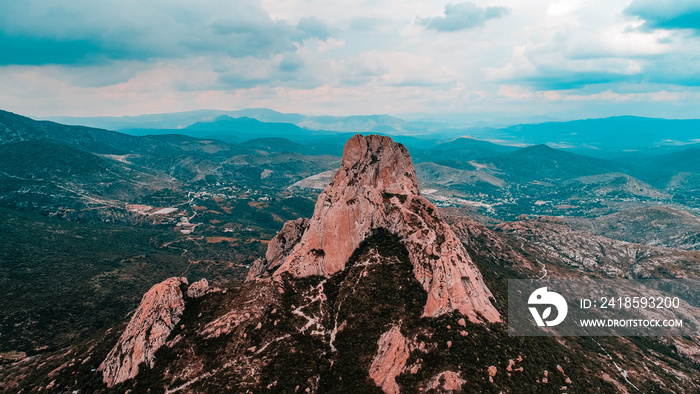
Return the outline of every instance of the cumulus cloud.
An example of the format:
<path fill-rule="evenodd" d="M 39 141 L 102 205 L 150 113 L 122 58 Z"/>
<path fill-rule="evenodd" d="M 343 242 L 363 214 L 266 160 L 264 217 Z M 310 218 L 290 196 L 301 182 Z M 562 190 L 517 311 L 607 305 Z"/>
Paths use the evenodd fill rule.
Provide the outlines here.
<path fill-rule="evenodd" d="M 327 24 L 321 20 L 315 17 L 304 17 L 300 19 L 297 25 L 297 29 L 303 34 L 303 38 L 317 38 L 321 40 L 325 40 L 332 37 L 331 30 Z"/>
<path fill-rule="evenodd" d="M 279 66 L 279 70 L 283 72 L 294 72 L 300 70 L 304 66 L 304 62 L 302 58 L 296 54 L 288 54 L 280 61 Z"/>
<path fill-rule="evenodd" d="M 386 52 L 378 51 L 370 51 L 351 58 L 343 59 L 335 63 L 334 70 L 341 78 L 339 82 L 344 85 L 351 86 L 370 84 L 377 86 L 406 87 L 447 85 L 456 81 L 458 72 L 450 68 L 439 64 L 432 58 L 405 52 L 390 51 Z"/>
<path fill-rule="evenodd" d="M 696 0 L 628 0 L 620 3 L 607 0 L 539 0 L 520 2 L 457 0 L 443 8 L 427 2 L 390 0 L 379 2 L 354 0 L 346 4 L 300 0 L 146 0 L 5 0 L 0 5 L 0 107 L 28 114 L 133 114 L 151 111 L 163 112 L 210 107 L 270 106 L 295 111 L 321 113 L 332 107 L 339 113 L 366 111 L 440 112 L 455 111 L 540 111 L 545 107 L 534 103 L 560 104 L 573 97 L 592 107 L 603 101 L 603 111 L 611 111 L 609 103 L 629 103 L 607 92 L 647 100 L 677 96 L 653 92 L 689 93 L 672 106 L 674 113 L 692 113 L 700 102 L 700 78 L 694 71 L 700 63 Z M 658 111 L 656 102 L 646 110 Z"/>
<path fill-rule="evenodd" d="M 379 18 L 372 18 L 364 16 L 360 16 L 352 19 L 349 26 L 351 30 L 362 31 L 373 31 L 377 29 L 384 21 Z"/>
<path fill-rule="evenodd" d="M 473 3 L 468 2 L 445 5 L 444 16 L 439 16 L 420 20 L 419 22 L 425 25 L 429 29 L 442 32 L 453 32 L 481 26 L 488 20 L 502 17 L 509 14 L 509 8 L 497 6 L 484 7 L 480 7 Z"/>
<path fill-rule="evenodd" d="M 325 70 L 312 61 L 311 65 L 307 64 L 310 53 L 303 51 L 281 55 L 277 55 L 269 59 L 249 57 L 241 59 L 219 59 L 219 66 L 212 70 L 216 75 L 215 79 L 199 85 L 190 85 L 194 90 L 233 90 L 248 89 L 260 87 L 291 87 L 299 89 L 312 89 L 319 86 L 322 82 L 322 77 L 326 74 Z"/>
<path fill-rule="evenodd" d="M 3 3 L 0 20 L 0 65 L 41 65 L 48 64 L 85 65 L 127 60 L 174 59 L 215 54 L 223 54 L 236 58 L 251 56 L 262 58 L 295 51 L 300 40 L 311 37 L 326 39 L 331 35 L 325 23 L 315 18 L 303 18 L 296 27 L 282 20 L 274 20 L 254 0 L 232 1 L 215 0 L 204 2 L 195 2 L 180 0 L 154 0 L 146 2 L 123 0 L 108 0 L 97 2 L 90 0 L 73 0 L 57 2 L 49 0 L 11 0 Z"/>
<path fill-rule="evenodd" d="M 590 92 L 612 89 L 623 91 L 633 86 L 644 86 L 648 89 L 657 89 L 664 84 L 691 87 L 698 86 L 699 79 L 688 65 L 700 62 L 700 43 L 694 40 L 688 40 L 688 35 L 661 29 L 639 29 L 641 21 L 624 18 L 622 7 L 617 13 L 606 16 L 610 20 L 605 20 L 598 14 L 582 9 L 562 22 L 559 13 L 549 20 L 550 24 L 537 33 L 545 39 L 533 40 L 513 48 L 511 59 L 502 67 L 485 67 L 486 75 L 492 81 L 527 85 L 539 91 L 586 89 Z"/>
<path fill-rule="evenodd" d="M 678 0 L 674 1 L 664 0 L 634 0 L 625 11 L 626 14 L 638 17 L 645 21 L 644 27 L 650 29 L 693 29 L 696 33 L 700 33 L 700 4 L 695 0 Z"/>

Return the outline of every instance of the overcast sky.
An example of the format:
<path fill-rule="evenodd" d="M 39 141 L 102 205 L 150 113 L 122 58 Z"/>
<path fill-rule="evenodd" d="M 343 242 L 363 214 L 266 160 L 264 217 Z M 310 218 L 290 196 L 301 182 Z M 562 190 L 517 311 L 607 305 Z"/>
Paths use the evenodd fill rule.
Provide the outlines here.
<path fill-rule="evenodd" d="M 110 0 L 3 0 L 0 4 L 0 109 L 36 116 L 65 115 L 81 116 L 108 115 L 118 116 L 205 109 L 235 109 L 265 107 L 284 112 L 339 115 L 385 113 L 397 115 L 448 114 L 523 116 L 540 115 L 569 118 L 635 115 L 675 118 L 700 118 L 700 2 L 695 0 L 489 1 L 458 2 L 387 0 L 358 1 L 270 0 L 254 1 Z"/>

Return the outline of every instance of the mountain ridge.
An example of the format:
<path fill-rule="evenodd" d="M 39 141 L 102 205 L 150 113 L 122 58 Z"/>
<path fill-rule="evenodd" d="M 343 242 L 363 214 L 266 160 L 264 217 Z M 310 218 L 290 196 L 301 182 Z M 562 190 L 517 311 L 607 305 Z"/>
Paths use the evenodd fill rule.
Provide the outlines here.
<path fill-rule="evenodd" d="M 331 182 L 319 196 L 313 216 L 306 225 L 300 238 L 296 229 L 294 238 L 299 238 L 298 244 L 288 251 L 272 252 L 276 257 L 273 261 L 261 260 L 255 263 L 264 267 L 254 267 L 251 272 L 264 272 L 275 268 L 274 277 L 287 271 L 296 277 L 318 275 L 326 277 L 344 269 L 344 264 L 366 236 L 374 229 L 383 228 L 401 236 L 407 246 L 417 279 L 422 283 L 429 296 L 424 312 L 428 316 L 437 316 L 456 309 L 475 322 L 481 319 L 492 322 L 500 321 L 500 317 L 488 300 L 491 295 L 455 234 L 437 216 L 435 207 L 420 195 L 417 178 L 407 149 L 402 145 L 394 143 L 389 137 L 356 135 L 348 141 L 344 149 L 341 167 Z M 277 235 L 286 239 L 290 235 L 283 232 Z"/>

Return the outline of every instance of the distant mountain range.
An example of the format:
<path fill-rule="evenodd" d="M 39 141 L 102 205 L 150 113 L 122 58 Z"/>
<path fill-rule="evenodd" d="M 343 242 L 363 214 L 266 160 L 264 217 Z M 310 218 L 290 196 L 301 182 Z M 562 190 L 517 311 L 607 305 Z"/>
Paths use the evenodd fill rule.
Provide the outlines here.
<path fill-rule="evenodd" d="M 47 118 L 50 120 L 66 124 L 81 125 L 114 130 L 143 129 L 182 129 L 197 123 L 213 122 L 222 117 L 235 118 L 250 118 L 269 123 L 289 123 L 312 130 L 324 129 L 339 132 L 374 132 L 401 131 L 409 122 L 387 115 L 330 116 L 310 116 L 293 113 L 284 113 L 262 108 L 231 111 L 215 110 L 201 110 L 175 113 L 117 117 L 72 117 L 60 116 Z M 408 126 L 407 131 L 420 131 L 416 128 Z"/>
<path fill-rule="evenodd" d="M 566 150 L 543 144 L 521 147 L 495 143 L 470 137 L 446 138 L 438 134 L 429 137 L 405 135 L 392 137 L 408 147 L 417 165 L 419 180 L 445 194 L 457 193 L 460 198 L 489 200 L 492 204 L 511 197 L 530 206 L 515 205 L 512 212 L 531 210 L 534 203 L 564 207 L 579 207 L 578 200 L 590 203 L 600 198 L 672 201 L 691 206 L 700 201 L 700 149 L 694 145 L 675 145 L 675 150 L 669 152 L 665 147 L 648 148 L 643 152 L 600 155 L 601 150 Z M 55 152 L 66 152 L 71 148 L 82 151 L 69 154 L 85 159 L 85 152 L 98 154 L 95 174 L 117 166 L 116 173 L 132 172 L 155 178 L 149 183 L 163 186 L 173 182 L 194 182 L 205 177 L 213 181 L 243 180 L 284 187 L 332 168 L 327 166 L 342 153 L 344 143 L 353 133 L 330 130 L 305 128 L 293 123 L 264 121 L 246 116 L 217 115 L 212 120 L 196 122 L 180 129 L 138 129 L 125 130 L 135 135 L 82 126 L 70 126 L 44 121 L 37 121 L 7 112 L 0 112 L 0 124 L 4 125 L 0 142 L 48 141 L 64 145 Z M 493 136 L 503 139 L 508 135 L 534 140 L 560 135 L 570 126 L 568 137 L 581 139 L 588 135 L 613 147 L 625 140 L 632 146 L 651 142 L 655 135 L 692 141 L 698 120 L 675 121 L 627 117 L 516 126 L 492 131 Z M 365 117 L 307 117 L 261 109 L 238 112 L 267 119 L 296 121 L 301 124 L 310 120 L 336 128 L 340 123 L 370 126 L 374 129 L 405 125 L 396 118 L 382 115 Z M 120 195 L 133 197 L 143 194 L 143 188 L 127 182 L 120 186 Z M 182 119 L 213 113 L 202 111 L 177 115 Z M 666 127 L 678 127 L 657 135 L 652 131 Z M 158 123 L 158 115 L 137 117 Z M 20 149 L 22 145 L 9 145 L 4 150 Z M 101 191 L 101 196 L 115 196 L 113 192 Z M 546 214 L 562 214 L 562 207 Z M 6 177 L 15 171 L 4 170 Z M 318 185 L 318 181 L 300 183 Z M 26 148 L 40 149 L 35 145 Z"/>
<path fill-rule="evenodd" d="M 546 143 L 563 148 L 618 150 L 637 150 L 653 148 L 668 148 L 700 143 L 700 119 L 685 119 L 681 120 L 649 118 L 629 116 L 620 116 L 598 119 L 589 119 L 564 122 L 548 122 L 536 124 L 523 124 L 497 129 L 484 129 L 477 133 L 479 137 L 489 135 L 494 138 L 529 144 L 537 144 Z"/>
<path fill-rule="evenodd" d="M 483 140 L 499 141 L 503 144 L 522 146 L 526 145 L 547 144 L 554 147 L 597 156 L 628 152 L 663 153 L 700 145 L 700 119 L 662 119 L 627 116 L 514 125 L 506 127 L 475 127 L 467 125 L 461 126 L 445 121 L 409 121 L 388 115 L 336 116 L 310 116 L 293 113 L 287 114 L 263 108 L 232 111 L 204 110 L 167 114 L 144 115 L 131 117 L 53 117 L 49 119 L 63 123 L 81 125 L 121 131 L 136 135 L 179 133 L 198 137 L 213 136 L 229 141 L 237 141 L 251 138 L 284 136 L 293 140 L 291 133 L 298 139 L 321 135 L 331 135 L 348 139 L 347 133 L 373 133 L 393 136 L 416 137 L 423 141 L 428 140 L 433 144 L 467 135 Z"/>

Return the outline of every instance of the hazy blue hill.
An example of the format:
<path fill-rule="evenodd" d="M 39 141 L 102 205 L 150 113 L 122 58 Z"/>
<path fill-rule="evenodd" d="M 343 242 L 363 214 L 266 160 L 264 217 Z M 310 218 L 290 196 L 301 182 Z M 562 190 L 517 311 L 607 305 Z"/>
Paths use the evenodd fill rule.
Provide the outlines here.
<path fill-rule="evenodd" d="M 304 132 L 305 130 L 293 124 L 277 122 L 263 122 L 253 118 L 247 117 L 242 117 L 234 118 L 226 115 L 222 115 L 209 122 L 197 122 L 185 128 L 190 130 L 211 131 L 241 132 L 245 134 L 256 133 L 294 134 Z"/>
<path fill-rule="evenodd" d="M 391 134 L 396 132 L 397 130 L 392 127 L 393 126 L 385 125 L 380 125 L 373 127 L 370 131 L 371 133 L 382 134 Z"/>
<path fill-rule="evenodd" d="M 0 110 L 0 142 L 11 142 L 40 139 L 61 142 L 87 150 L 100 153 L 120 154 L 131 150 L 139 144 L 139 140 L 132 136 L 110 131 L 79 126 L 69 126 L 47 121 L 38 121 L 9 112 Z"/>
<path fill-rule="evenodd" d="M 182 130 L 186 133 L 190 131 L 194 131 L 205 132 L 209 135 L 216 136 L 220 138 L 231 138 L 241 140 L 256 138 L 271 137 L 295 137 L 297 138 L 317 134 L 319 133 L 302 128 L 290 123 L 269 122 L 262 122 L 256 119 L 247 117 L 233 118 L 227 115 L 223 115 L 210 122 L 198 122 Z M 199 134 L 204 136 L 204 133 Z"/>
<path fill-rule="evenodd" d="M 149 137 L 149 138 L 160 139 L 161 136 L 173 136 L 177 135 L 193 139 L 215 139 L 230 144 L 238 144 L 254 137 L 253 135 L 243 134 L 232 134 L 227 131 L 219 131 L 197 130 L 185 128 L 181 129 L 138 128 L 136 129 L 121 129 L 120 132 L 134 136 Z"/>
<path fill-rule="evenodd" d="M 321 123 L 332 123 L 342 119 L 343 120 L 349 120 L 366 122 L 367 121 L 372 121 L 378 124 L 385 124 L 391 122 L 400 123 L 405 121 L 399 118 L 384 114 L 379 114 L 377 115 L 362 115 L 340 116 L 318 116 L 312 117 L 317 121 Z"/>
<path fill-rule="evenodd" d="M 650 118 L 628 116 L 621 116 L 597 119 L 588 119 L 563 122 L 550 122 L 535 124 L 523 124 L 500 129 L 491 132 L 503 138 L 509 138 L 523 142 L 532 143 L 548 143 L 569 144 L 575 147 L 581 147 L 590 146 L 602 149 L 632 149 L 649 148 L 673 141 L 689 142 L 700 137 L 700 119 L 678 120 Z"/>
<path fill-rule="evenodd" d="M 315 138 L 307 134 L 287 135 L 279 132 L 275 132 L 271 135 L 266 134 L 259 125 L 252 126 L 259 131 L 250 133 L 251 128 L 231 127 L 227 127 L 220 125 L 222 130 L 210 130 L 209 122 L 204 122 L 197 124 L 194 128 L 172 129 L 124 129 L 119 131 L 134 136 L 145 136 L 155 138 L 158 136 L 173 135 L 180 135 L 195 139 L 216 139 L 231 144 L 241 144 L 249 140 L 265 138 L 279 138 L 294 139 L 297 143 L 303 141 L 305 142 Z M 263 125 L 268 123 L 260 122 Z"/>
<path fill-rule="evenodd" d="M 161 128 L 126 128 L 124 129 L 120 129 L 119 132 L 130 135 L 135 136 L 146 136 L 169 135 L 179 134 L 182 135 L 187 135 L 192 137 L 196 137 L 195 133 L 188 133 L 183 130 L 185 129 Z"/>
<path fill-rule="evenodd" d="M 700 148 L 692 148 L 668 154 L 662 155 L 654 159 L 653 162 L 648 163 L 648 166 L 669 171 L 680 172 L 687 172 L 700 173 Z"/>
<path fill-rule="evenodd" d="M 250 147 L 247 141 L 255 140 L 257 144 L 264 140 L 272 141 L 282 139 L 288 140 L 297 145 L 290 151 L 314 155 L 319 154 L 330 154 L 341 155 L 344 144 L 351 137 L 360 131 L 344 132 L 331 131 L 320 129 L 308 129 L 291 123 L 265 122 L 252 118 L 246 117 L 234 118 L 224 115 L 210 122 L 199 122 L 176 132 L 200 138 L 217 138 L 224 141 L 238 143 L 242 146 Z M 410 147 L 424 147 L 427 139 L 408 136 L 399 136 L 394 139 Z M 279 151 L 282 147 L 267 146 L 264 150 Z M 338 118 L 332 117 L 330 118 L 343 120 L 346 118 Z M 144 133 L 149 130 L 142 130 L 139 132 Z M 273 141 L 272 145 L 279 145 Z M 303 146 L 305 151 L 298 147 Z M 430 145 L 434 144 L 431 140 Z"/>
<path fill-rule="evenodd" d="M 441 143 L 436 146 L 434 150 L 468 149 L 480 149 L 492 152 L 510 152 L 518 150 L 519 148 L 511 146 L 501 145 L 487 141 L 466 137 L 461 137 L 453 140 Z"/>
<path fill-rule="evenodd" d="M 262 122 L 279 123 L 289 123 L 311 130 L 331 130 L 337 132 L 369 132 L 375 128 L 377 132 L 390 132 L 394 130 L 417 131 L 426 129 L 420 123 L 410 122 L 388 115 L 325 116 L 311 116 L 295 113 L 283 113 L 265 108 L 250 108 L 230 111 L 224 110 L 199 110 L 173 113 L 153 114 L 117 117 L 80 117 L 58 116 L 47 118 L 53 121 L 65 124 L 80 125 L 127 132 L 133 134 L 132 130 L 147 129 L 165 129 L 176 130 L 183 129 L 195 123 L 206 123 L 214 121 L 217 117 L 226 116 L 233 118 L 246 117 L 256 119 Z"/>
<path fill-rule="evenodd" d="M 86 117 L 56 116 L 46 118 L 49 120 L 70 125 L 80 125 L 118 131 L 125 129 L 151 128 L 166 129 L 176 129 L 185 127 L 197 121 L 211 120 L 216 117 L 227 113 L 227 111 L 217 110 L 196 110 L 176 113 L 148 114 L 144 115 L 115 117 L 106 116 Z"/>
<path fill-rule="evenodd" d="M 198 122 L 205 122 L 210 121 L 221 115 L 227 115 L 233 117 L 240 117 L 245 116 L 268 122 L 282 122 L 295 123 L 307 119 L 304 115 L 291 113 L 287 114 L 264 108 L 255 108 L 232 111 L 220 110 L 198 110 L 172 113 L 150 114 L 134 116 L 112 117 L 76 117 L 62 116 L 50 117 L 49 120 L 65 124 L 80 125 L 119 131 L 130 129 L 170 129 L 175 130 L 183 128 Z"/>
<path fill-rule="evenodd" d="M 308 118 L 307 116 L 295 113 L 283 113 L 265 108 L 252 108 L 250 109 L 245 109 L 229 112 L 228 116 L 235 117 L 247 117 L 256 119 L 265 122 L 298 123 L 303 121 Z"/>
<path fill-rule="evenodd" d="M 7 174 L 18 177 L 27 178 L 58 177 L 62 175 L 81 175 L 85 176 L 109 170 L 112 162 L 87 152 L 76 149 L 64 144 L 47 141 L 22 141 L 0 145 L 0 169 Z"/>
<path fill-rule="evenodd" d="M 649 155 L 637 152 L 628 154 L 615 160 L 620 163 L 627 163 L 630 167 L 630 174 L 651 184 L 662 189 L 671 186 L 676 188 L 680 186 L 671 180 L 682 180 L 683 188 L 695 189 L 696 187 L 694 179 L 700 179 L 700 148 L 695 147 L 664 154 Z M 692 179 L 681 175 L 688 172 L 692 175 Z"/>
<path fill-rule="evenodd" d="M 700 119 L 678 120 L 626 116 L 568 121 L 551 121 L 540 123 L 523 123 L 511 126 L 484 125 L 477 127 L 455 125 L 446 127 L 447 123 L 418 121 L 409 121 L 388 115 L 322 116 L 311 116 L 295 113 L 281 113 L 264 107 L 231 111 L 217 110 L 200 110 L 176 113 L 118 117 L 54 117 L 50 119 L 64 123 L 82 125 L 122 131 L 134 135 L 180 133 L 198 137 L 212 137 L 223 138 L 227 141 L 241 142 L 249 139 L 270 136 L 291 138 L 293 133 L 303 130 L 310 132 L 323 130 L 339 133 L 377 133 L 395 136 L 403 134 L 428 135 L 437 139 L 445 139 L 468 134 L 480 139 L 502 139 L 527 144 L 550 143 L 585 155 L 605 156 L 606 151 L 652 150 L 648 153 L 659 153 L 679 149 L 673 141 L 688 143 L 700 137 Z M 236 119 L 249 118 L 265 123 L 278 124 L 274 126 L 262 126 L 253 122 L 239 125 L 232 128 L 246 134 L 237 139 L 231 133 L 232 124 L 222 125 L 219 121 L 223 119 Z M 222 126 L 220 130 L 225 132 L 224 136 L 210 133 L 215 125 Z M 238 126 L 247 127 L 255 132 L 266 131 L 265 135 L 252 135 Z M 271 130 L 279 127 L 288 128 L 274 130 L 274 135 L 269 134 Z M 206 133 L 193 133 L 199 130 Z M 289 126 L 298 126 L 298 130 Z"/>
<path fill-rule="evenodd" d="M 518 148 L 500 145 L 485 141 L 469 138 L 459 138 L 444 142 L 440 142 L 431 147 L 425 143 L 421 145 L 410 145 L 409 150 L 415 163 L 425 162 L 433 162 L 440 165 L 468 171 L 475 170 L 475 167 L 469 162 L 477 159 L 490 158 L 517 150 Z"/>
<path fill-rule="evenodd" d="M 289 139 L 277 137 L 272 137 L 268 138 L 259 138 L 246 141 L 240 144 L 242 147 L 269 152 L 284 152 L 307 153 L 309 148 L 291 141 Z"/>
<path fill-rule="evenodd" d="M 0 144 L 5 143 L 32 140 L 47 140 L 66 144 L 86 151 L 103 154 L 147 153 L 151 154 L 168 155 L 178 150 L 167 143 L 150 138 L 138 137 L 117 132 L 81 126 L 72 126 L 46 121 L 39 121 L 9 112 L 0 110 Z"/>
<path fill-rule="evenodd" d="M 542 144 L 520 149 L 514 152 L 488 159 L 484 159 L 483 162 L 491 163 L 501 170 L 506 176 L 537 180 L 564 180 L 589 175 L 593 175 L 614 172 L 625 172 L 620 164 L 611 161 L 584 156 L 555 149 Z"/>

